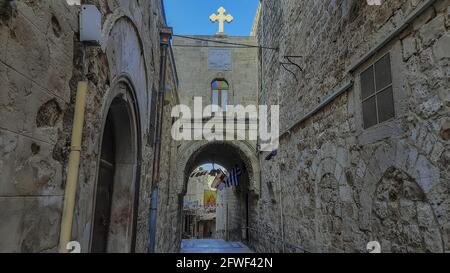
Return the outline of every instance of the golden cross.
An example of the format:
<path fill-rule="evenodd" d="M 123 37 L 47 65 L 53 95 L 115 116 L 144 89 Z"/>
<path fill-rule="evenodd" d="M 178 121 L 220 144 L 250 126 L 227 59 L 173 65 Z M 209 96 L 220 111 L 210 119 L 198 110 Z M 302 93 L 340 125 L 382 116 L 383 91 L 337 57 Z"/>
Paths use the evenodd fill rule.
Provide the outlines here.
<path fill-rule="evenodd" d="M 224 7 L 220 7 L 218 10 L 218 15 L 214 14 L 213 13 L 210 17 L 211 22 L 215 23 L 217 20 L 219 24 L 219 30 L 217 34 L 224 34 L 224 24 L 225 22 L 230 23 L 234 20 L 233 16 L 229 15 L 230 14 L 226 15 L 225 14 L 226 11 Z"/>

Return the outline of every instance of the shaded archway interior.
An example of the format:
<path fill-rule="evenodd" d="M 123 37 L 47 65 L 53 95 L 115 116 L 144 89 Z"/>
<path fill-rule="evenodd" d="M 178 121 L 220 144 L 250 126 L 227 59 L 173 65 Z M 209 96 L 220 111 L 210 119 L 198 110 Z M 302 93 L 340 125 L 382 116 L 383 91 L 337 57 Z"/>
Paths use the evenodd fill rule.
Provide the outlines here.
<path fill-rule="evenodd" d="M 242 152 L 236 147 L 231 144 L 224 142 L 215 142 L 206 145 L 202 147 L 191 156 L 185 167 L 185 179 L 187 180 L 196 167 L 209 163 L 215 163 L 220 165 L 228 171 L 235 167 L 237 165 L 242 168 L 246 169 L 246 172 L 251 170 L 251 166 L 248 159 L 246 159 Z"/>
<path fill-rule="evenodd" d="M 204 145 L 191 155 L 185 167 L 184 172 L 185 185 L 183 194 L 187 192 L 187 187 L 191 173 L 198 167 L 210 163 L 214 163 L 219 165 L 229 171 L 237 166 L 242 170 L 242 175 L 239 180 L 239 185 L 236 187 L 229 187 L 222 191 L 218 192 L 218 199 L 216 219 L 216 238 L 231 241 L 246 241 L 248 238 L 248 230 L 247 230 L 249 218 L 249 208 L 248 204 L 250 175 L 253 171 L 250 161 L 238 147 L 228 142 L 212 142 Z M 222 202 L 224 205 L 218 204 Z"/>
<path fill-rule="evenodd" d="M 127 97 L 128 89 L 124 84 L 120 84 L 116 87 L 119 94 L 113 100 L 109 108 L 103 131 L 98 178 L 97 182 L 94 211 L 94 223 L 91 242 L 91 252 L 129 252 L 132 248 L 133 227 L 134 195 L 136 185 L 135 181 L 138 177 L 137 172 L 137 129 L 136 116 L 134 110 Z"/>

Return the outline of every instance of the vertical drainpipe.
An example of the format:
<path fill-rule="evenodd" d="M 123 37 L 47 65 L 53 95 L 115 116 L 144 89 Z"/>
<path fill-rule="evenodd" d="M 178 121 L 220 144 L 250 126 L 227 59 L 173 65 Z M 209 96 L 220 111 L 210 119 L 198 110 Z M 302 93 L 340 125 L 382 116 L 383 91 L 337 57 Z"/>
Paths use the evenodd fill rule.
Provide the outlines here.
<path fill-rule="evenodd" d="M 74 118 L 72 128 L 71 144 L 68 165 L 67 175 L 64 196 L 63 210 L 61 218 L 59 244 L 58 249 L 58 253 L 69 253 L 68 245 L 72 237 L 72 228 L 75 210 L 75 204 L 78 181 L 83 131 L 88 89 L 88 81 L 86 76 L 87 66 L 86 57 L 87 45 L 83 43 L 82 50 L 82 80 L 78 82 L 74 108 Z M 85 0 L 81 0 L 82 5 Z"/>
<path fill-rule="evenodd" d="M 149 241 L 148 252 L 150 253 L 154 253 L 156 244 L 157 218 L 158 191 L 160 180 L 160 168 L 161 150 L 162 134 L 164 110 L 164 101 L 166 85 L 166 74 L 168 50 L 172 36 L 172 28 L 168 27 L 163 27 L 160 31 L 160 44 L 161 48 L 160 65 L 160 81 L 158 93 L 158 101 L 153 103 L 157 103 L 157 117 L 156 115 L 157 124 L 155 132 L 154 155 L 152 177 L 152 187 L 150 207 Z"/>
<path fill-rule="evenodd" d="M 59 252 L 64 253 L 68 252 L 67 245 L 71 240 L 73 219 L 74 217 L 75 203 L 79 169 L 82 140 L 82 135 L 84 124 L 84 118 L 88 85 L 86 81 L 80 81 L 78 85 L 76 97 L 75 110 L 72 135 L 71 151 L 69 157 L 67 179 L 65 190 L 64 203 L 61 224 L 59 247 Z"/>

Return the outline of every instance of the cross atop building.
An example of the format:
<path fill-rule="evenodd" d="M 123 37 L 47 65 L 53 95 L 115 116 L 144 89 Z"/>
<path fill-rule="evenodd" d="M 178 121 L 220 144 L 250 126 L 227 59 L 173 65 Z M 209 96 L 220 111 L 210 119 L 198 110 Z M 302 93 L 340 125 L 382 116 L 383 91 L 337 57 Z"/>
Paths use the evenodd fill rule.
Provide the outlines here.
<path fill-rule="evenodd" d="M 219 24 L 219 30 L 216 34 L 221 35 L 225 34 L 224 31 L 224 24 L 225 22 L 230 23 L 232 22 L 234 18 L 229 14 L 225 15 L 226 10 L 225 9 L 224 7 L 220 7 L 218 10 L 218 15 L 214 14 L 213 13 L 210 17 L 211 22 L 216 23 L 214 22 L 218 22 Z"/>

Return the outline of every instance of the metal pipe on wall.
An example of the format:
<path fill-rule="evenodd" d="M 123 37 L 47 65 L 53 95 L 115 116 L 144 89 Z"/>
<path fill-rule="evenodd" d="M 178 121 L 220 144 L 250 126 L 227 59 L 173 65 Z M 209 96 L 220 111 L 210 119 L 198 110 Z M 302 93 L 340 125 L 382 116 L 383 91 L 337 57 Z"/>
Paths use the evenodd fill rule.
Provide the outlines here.
<path fill-rule="evenodd" d="M 67 253 L 67 244 L 71 241 L 72 227 L 75 205 L 76 192 L 78 181 L 78 175 L 80 160 L 82 137 L 84 122 L 84 117 L 86 104 L 87 88 L 87 82 L 79 82 L 77 90 L 75 108 L 75 112 L 73 125 L 71 151 L 69 157 L 67 180 L 65 188 L 64 204 L 61 225 L 59 249 L 59 253 Z"/>
<path fill-rule="evenodd" d="M 152 253 L 155 252 L 156 240 L 157 210 L 158 190 L 158 186 L 160 182 L 160 170 L 161 150 L 162 134 L 164 111 L 164 104 L 166 85 L 167 54 L 168 49 L 170 45 L 170 41 L 172 37 L 172 29 L 168 27 L 165 27 L 161 29 L 160 35 L 161 39 L 160 43 L 161 47 L 160 77 L 158 94 L 157 111 L 156 121 L 157 120 L 155 133 L 154 152 L 152 179 L 152 198 L 150 212 L 149 243 L 148 252 Z"/>

